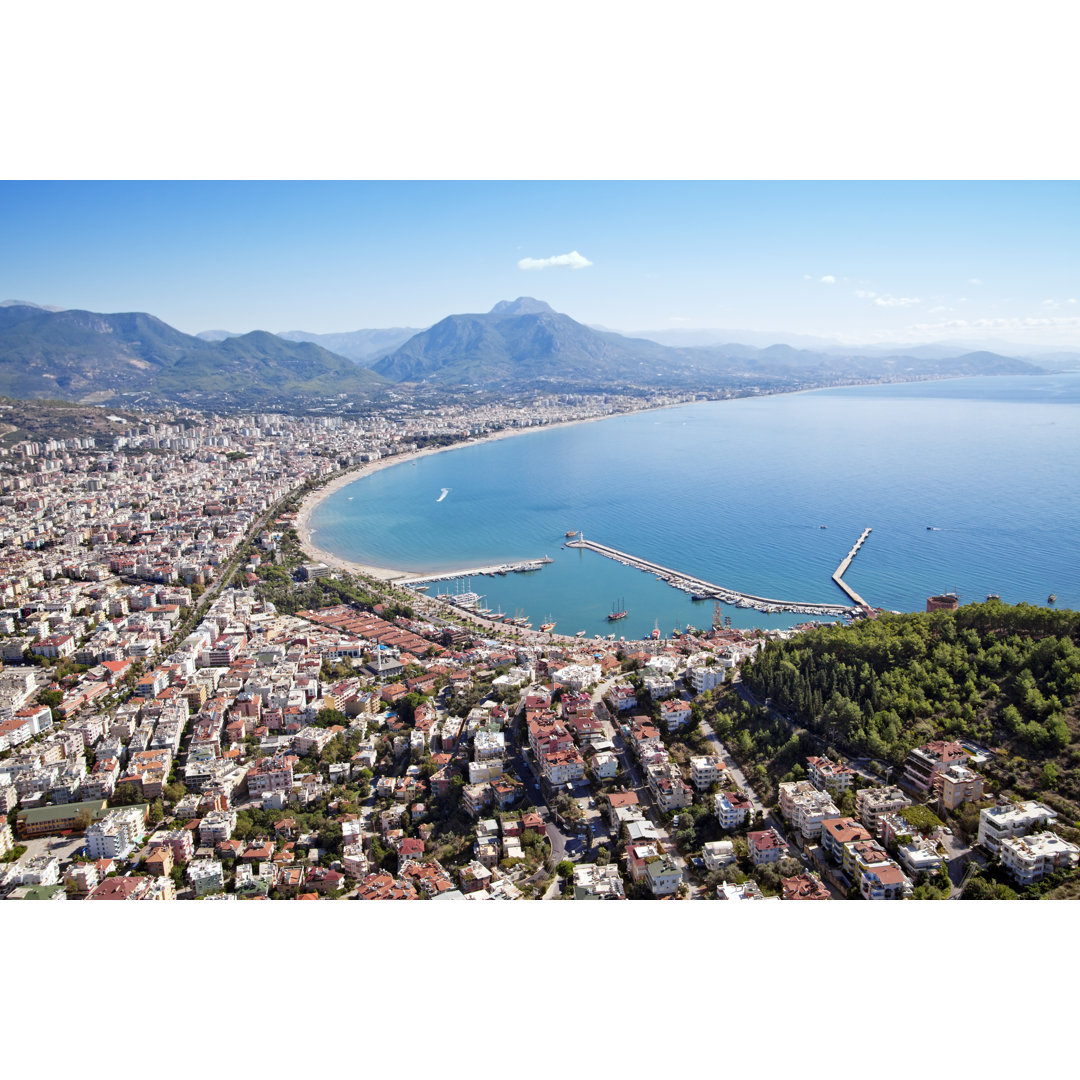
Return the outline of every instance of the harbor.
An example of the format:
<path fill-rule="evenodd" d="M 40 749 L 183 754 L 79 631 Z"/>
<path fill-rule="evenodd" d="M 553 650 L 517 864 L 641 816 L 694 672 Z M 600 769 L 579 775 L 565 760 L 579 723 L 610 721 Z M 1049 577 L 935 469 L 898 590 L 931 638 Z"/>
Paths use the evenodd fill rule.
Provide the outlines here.
<path fill-rule="evenodd" d="M 504 576 L 509 573 L 529 573 L 537 571 L 554 560 L 545 556 L 538 559 L 466 569 L 461 569 L 430 574 L 404 575 L 392 578 L 393 584 L 414 588 L 434 583 L 478 576 Z"/>
<path fill-rule="evenodd" d="M 790 601 L 757 596 L 704 580 L 582 537 L 567 542 L 565 547 L 591 551 L 622 564 L 649 573 L 675 588 L 690 594 L 695 599 L 711 599 L 741 608 L 751 608 L 766 613 L 796 613 L 817 616 L 855 617 L 866 613 L 869 609 L 860 596 L 838 581 L 869 532 L 869 528 L 863 535 L 832 577 L 855 602 L 856 606 L 813 602 Z"/>

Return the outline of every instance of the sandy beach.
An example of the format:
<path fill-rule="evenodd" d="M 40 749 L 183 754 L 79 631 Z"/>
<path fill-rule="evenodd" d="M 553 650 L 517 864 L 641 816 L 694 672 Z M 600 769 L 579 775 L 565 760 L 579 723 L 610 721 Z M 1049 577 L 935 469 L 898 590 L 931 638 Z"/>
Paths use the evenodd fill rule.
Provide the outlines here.
<path fill-rule="evenodd" d="M 362 574 L 384 581 L 426 573 L 425 569 L 404 570 L 368 565 L 344 559 L 318 548 L 313 541 L 310 523 L 310 518 L 316 506 L 335 492 L 361 478 L 386 468 L 404 464 L 425 456 L 453 451 L 467 445 L 497 441 L 537 431 L 595 422 L 618 416 L 677 407 L 676 405 L 665 405 L 650 409 L 638 409 L 610 415 L 569 420 L 544 425 L 504 430 L 450 445 L 430 448 L 397 455 L 356 466 L 310 493 L 303 501 L 299 509 L 295 528 L 302 548 L 316 560 L 343 571 Z"/>

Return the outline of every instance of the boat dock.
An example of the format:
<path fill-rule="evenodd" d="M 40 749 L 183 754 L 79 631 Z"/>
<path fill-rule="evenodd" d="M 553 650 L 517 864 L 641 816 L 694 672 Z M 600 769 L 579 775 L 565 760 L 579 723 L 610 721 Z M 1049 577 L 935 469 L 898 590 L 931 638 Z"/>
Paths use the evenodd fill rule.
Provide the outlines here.
<path fill-rule="evenodd" d="M 552 562 L 551 558 L 544 556 L 543 558 L 476 568 L 463 569 L 431 574 L 405 575 L 393 579 L 393 584 L 409 587 L 476 576 L 502 576 L 508 573 L 525 573 L 539 570 L 545 565 Z"/>
<path fill-rule="evenodd" d="M 851 598 L 852 602 L 865 611 L 869 611 L 870 607 L 863 598 L 846 584 L 842 579 L 855 556 L 872 531 L 871 527 L 867 527 L 846 556 L 832 575 L 833 581 Z"/>
<path fill-rule="evenodd" d="M 566 543 L 565 547 L 589 550 L 618 562 L 650 573 L 674 587 L 700 598 L 710 598 L 742 608 L 751 608 L 768 613 L 792 612 L 811 615 L 834 616 L 851 616 L 862 613 L 862 609 L 846 605 L 808 602 L 795 602 L 757 596 L 712 583 L 598 543 L 581 538 Z M 837 574 L 842 574 L 854 553 L 865 538 L 865 533 Z M 850 590 L 842 586 L 849 595 L 858 597 Z M 866 603 L 857 597 L 856 602 L 861 605 Z"/>

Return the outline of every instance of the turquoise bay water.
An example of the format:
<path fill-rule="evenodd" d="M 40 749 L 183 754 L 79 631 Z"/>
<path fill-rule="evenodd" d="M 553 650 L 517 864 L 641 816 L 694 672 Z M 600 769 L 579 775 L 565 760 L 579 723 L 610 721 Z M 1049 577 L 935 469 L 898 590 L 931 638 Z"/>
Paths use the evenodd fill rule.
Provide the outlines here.
<path fill-rule="evenodd" d="M 955 590 L 963 603 L 997 592 L 1007 602 L 1045 603 L 1052 591 L 1059 607 L 1080 607 L 1076 546 L 1080 530 L 1080 372 L 1048 376 L 982 378 L 850 388 L 687 405 L 464 446 L 364 476 L 319 504 L 310 520 L 316 544 L 345 558 L 409 571 L 450 570 L 550 555 L 554 561 L 538 573 L 472 580 L 490 608 L 527 614 L 535 627 L 552 617 L 559 632 L 618 633 L 629 637 L 711 622 L 712 602 L 697 603 L 653 578 L 591 553 L 562 548 L 567 530 L 737 590 L 789 600 L 846 602 L 830 576 L 865 526 L 874 530 L 844 578 L 873 606 L 923 611 L 928 594 Z M 786 627 L 801 617 L 725 607 L 735 626 Z M 604 616 L 619 599 L 631 615 L 610 626 Z M 451 583 L 431 586 L 432 593 L 458 587 Z"/>

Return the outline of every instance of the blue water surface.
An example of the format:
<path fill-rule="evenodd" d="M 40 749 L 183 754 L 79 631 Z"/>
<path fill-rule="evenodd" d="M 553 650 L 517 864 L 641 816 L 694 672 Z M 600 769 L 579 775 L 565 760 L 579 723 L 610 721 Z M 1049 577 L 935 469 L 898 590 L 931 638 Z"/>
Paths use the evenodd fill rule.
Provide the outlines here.
<path fill-rule="evenodd" d="M 787 600 L 846 602 L 830 576 L 865 526 L 874 529 L 844 579 L 871 604 L 893 610 L 923 610 L 928 595 L 955 590 L 963 603 L 997 593 L 1008 602 L 1044 603 L 1055 592 L 1059 608 L 1080 606 L 1080 578 L 1075 555 L 1080 528 L 1080 372 L 856 387 L 696 404 L 529 432 L 505 440 L 462 446 L 364 476 L 321 502 L 310 519 L 316 544 L 345 558 L 419 573 L 548 556 L 555 560 L 538 573 L 472 580 L 489 608 L 528 615 L 535 625 L 554 618 L 559 632 L 618 633 L 631 637 L 712 621 L 713 608 L 642 574 L 594 554 L 562 548 L 567 530 L 734 589 Z M 785 627 L 799 618 L 725 607 L 735 626 Z M 605 617 L 614 603 L 629 610 L 629 618 L 609 626 Z"/>

